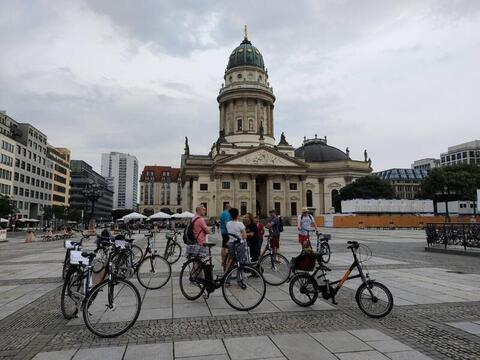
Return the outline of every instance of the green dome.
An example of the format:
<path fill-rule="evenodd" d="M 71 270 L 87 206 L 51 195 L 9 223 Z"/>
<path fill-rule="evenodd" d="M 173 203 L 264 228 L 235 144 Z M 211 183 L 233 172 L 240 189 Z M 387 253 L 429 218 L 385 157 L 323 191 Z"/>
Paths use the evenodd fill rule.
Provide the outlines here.
<path fill-rule="evenodd" d="M 260 52 L 246 37 L 238 47 L 234 49 L 230 56 L 228 65 L 227 70 L 235 67 L 242 66 L 255 66 L 260 68 L 264 70 L 265 68 L 262 54 Z"/>

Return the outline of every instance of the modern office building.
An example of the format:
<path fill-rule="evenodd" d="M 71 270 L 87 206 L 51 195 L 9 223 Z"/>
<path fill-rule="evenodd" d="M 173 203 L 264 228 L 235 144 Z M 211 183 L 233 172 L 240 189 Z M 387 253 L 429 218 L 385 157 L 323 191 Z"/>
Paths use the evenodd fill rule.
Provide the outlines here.
<path fill-rule="evenodd" d="M 167 166 L 145 166 L 140 178 L 140 192 L 139 211 L 142 213 L 155 213 L 168 208 L 170 212 L 175 213 L 181 206 L 182 187 L 180 175 L 181 169 Z"/>
<path fill-rule="evenodd" d="M 106 180 L 109 188 L 114 192 L 113 203 L 113 209 L 136 209 L 137 205 L 138 191 L 138 162 L 136 157 L 129 154 L 114 152 L 102 154 L 101 170 L 101 174 Z"/>
<path fill-rule="evenodd" d="M 411 167 L 416 170 L 424 170 L 428 171 L 432 169 L 440 166 L 440 161 L 439 159 L 431 158 L 424 158 L 426 159 L 421 159 L 414 161 Z"/>
<path fill-rule="evenodd" d="M 0 112 L 0 141 L 1 145 L 0 150 L 0 195 L 8 196 L 11 197 L 13 193 L 13 176 L 14 172 L 15 150 L 15 141 L 11 138 L 10 125 L 10 121 L 4 112 Z"/>
<path fill-rule="evenodd" d="M 113 191 L 108 188 L 105 178 L 93 170 L 93 169 L 89 164 L 82 160 L 71 160 L 70 164 L 71 170 L 70 207 L 83 210 L 84 222 L 89 220 L 92 209 L 92 202 L 84 196 L 84 191 L 95 184 L 99 191 L 101 196 L 95 202 L 93 216 L 98 221 L 107 221 L 111 219 L 113 206 Z"/>
<path fill-rule="evenodd" d="M 474 164 L 480 166 L 480 140 L 475 140 L 469 142 L 449 147 L 447 152 L 440 154 L 440 162 L 441 166 L 457 165 L 462 164 Z"/>
<path fill-rule="evenodd" d="M 70 150 L 66 148 L 58 148 L 48 145 L 47 150 L 47 156 L 53 164 L 53 178 L 52 199 L 51 204 L 56 206 L 69 207 L 70 180 Z"/>
<path fill-rule="evenodd" d="M 414 199 L 416 194 L 419 190 L 422 181 L 428 174 L 427 170 L 406 169 L 398 168 L 394 168 L 383 171 L 373 173 L 373 175 L 377 176 L 383 180 L 387 181 L 394 187 L 397 197 L 401 199 Z"/>

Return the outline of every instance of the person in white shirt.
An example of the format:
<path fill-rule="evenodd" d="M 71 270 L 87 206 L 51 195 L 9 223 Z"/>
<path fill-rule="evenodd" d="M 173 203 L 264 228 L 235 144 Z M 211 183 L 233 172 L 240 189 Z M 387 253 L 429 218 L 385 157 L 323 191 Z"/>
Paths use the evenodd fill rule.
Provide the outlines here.
<path fill-rule="evenodd" d="M 239 212 L 237 208 L 232 208 L 229 210 L 232 220 L 227 222 L 226 226 L 228 234 L 231 234 L 235 235 L 239 238 L 244 242 L 247 237 L 245 225 L 239 219 Z M 226 262 L 225 271 L 227 271 L 230 269 L 232 262 L 232 256 L 234 249 L 234 242 L 238 239 L 235 237 L 229 235 L 229 239 L 227 243 L 228 251 L 228 257 Z"/>
<path fill-rule="evenodd" d="M 312 227 L 317 231 L 318 231 L 315 221 L 312 215 L 308 213 L 308 208 L 302 208 L 302 214 L 298 218 L 297 225 L 298 223 L 298 240 L 302 247 L 302 248 L 306 248 L 311 247 L 309 236 L 309 232 Z"/>

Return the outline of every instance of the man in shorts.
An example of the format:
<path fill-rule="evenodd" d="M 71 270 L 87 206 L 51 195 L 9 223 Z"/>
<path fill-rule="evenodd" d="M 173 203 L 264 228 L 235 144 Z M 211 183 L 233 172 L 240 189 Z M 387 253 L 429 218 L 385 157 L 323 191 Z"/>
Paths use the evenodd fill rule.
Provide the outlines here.
<path fill-rule="evenodd" d="M 269 213 L 270 216 L 267 224 L 265 227 L 270 230 L 270 243 L 273 253 L 276 254 L 278 253 L 280 237 L 280 219 L 275 210 L 271 210 Z"/>
<path fill-rule="evenodd" d="M 302 248 L 311 248 L 309 233 L 312 227 L 318 232 L 318 228 L 317 227 L 314 219 L 312 215 L 308 211 L 308 207 L 303 207 L 301 215 L 298 216 L 297 226 L 298 230 L 298 240 L 302 247 Z"/>
<path fill-rule="evenodd" d="M 225 270 L 225 265 L 227 253 L 227 244 L 229 240 L 228 231 L 226 226 L 228 222 L 232 220 L 229 210 L 231 209 L 231 206 L 227 203 L 224 208 L 224 210 L 220 215 L 219 219 L 220 227 L 220 231 L 222 239 L 222 244 L 221 255 L 222 265 Z"/>

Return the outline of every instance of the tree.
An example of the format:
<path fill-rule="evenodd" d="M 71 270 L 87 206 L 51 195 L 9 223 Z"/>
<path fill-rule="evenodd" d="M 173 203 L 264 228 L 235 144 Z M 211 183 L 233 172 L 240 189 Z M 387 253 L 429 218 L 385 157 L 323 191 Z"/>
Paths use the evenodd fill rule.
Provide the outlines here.
<path fill-rule="evenodd" d="M 169 215 L 173 215 L 172 210 L 171 212 L 170 208 L 164 207 L 165 208 L 161 208 L 160 211 L 165 213 Z"/>
<path fill-rule="evenodd" d="M 144 215 L 148 217 L 149 216 L 153 215 L 154 213 L 154 209 L 150 208 L 145 208 L 142 213 Z"/>
<path fill-rule="evenodd" d="M 112 210 L 112 217 L 113 221 L 117 221 L 116 220 L 121 218 L 124 216 L 133 212 L 133 210 L 129 209 L 114 209 L 116 210 Z"/>
<path fill-rule="evenodd" d="M 480 188 L 480 167 L 478 166 L 466 164 L 450 166 L 431 169 L 426 178 L 422 182 L 420 190 L 416 197 L 423 199 L 438 199 L 439 194 L 443 196 L 443 201 L 447 200 L 475 200 L 476 190 Z"/>
<path fill-rule="evenodd" d="M 5 218 L 12 214 L 16 212 L 11 200 L 9 196 L 4 195 L 0 195 L 0 217 L 4 217 Z"/>
<path fill-rule="evenodd" d="M 79 224 L 82 220 L 82 212 L 80 209 L 74 208 L 69 208 L 67 214 L 67 219 L 70 221 L 75 221 Z"/>
<path fill-rule="evenodd" d="M 347 185 L 340 190 L 339 196 L 336 196 L 334 206 L 339 209 L 341 200 L 362 199 L 391 199 L 396 197 L 394 189 L 392 185 L 376 176 L 370 175 L 358 179 L 352 183 Z"/>

